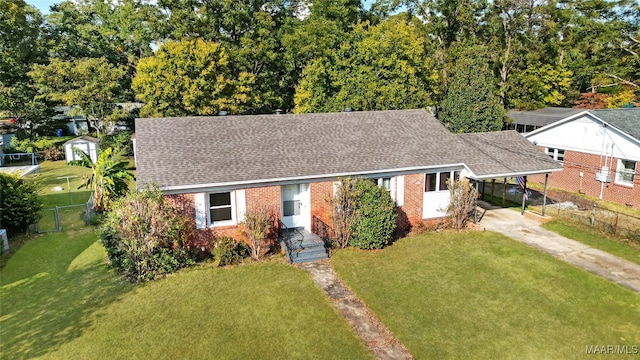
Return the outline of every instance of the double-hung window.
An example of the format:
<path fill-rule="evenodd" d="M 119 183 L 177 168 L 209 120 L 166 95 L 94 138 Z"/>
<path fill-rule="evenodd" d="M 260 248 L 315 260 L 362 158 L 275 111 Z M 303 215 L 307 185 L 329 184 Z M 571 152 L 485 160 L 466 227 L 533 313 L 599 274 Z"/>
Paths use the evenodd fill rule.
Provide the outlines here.
<path fill-rule="evenodd" d="M 209 209 L 210 223 L 213 225 L 229 225 L 234 224 L 234 205 L 233 192 L 223 192 L 219 193 L 209 193 Z"/>
<path fill-rule="evenodd" d="M 616 183 L 631 186 L 633 186 L 635 178 L 636 166 L 637 162 L 629 160 L 618 159 L 616 178 Z"/>
<path fill-rule="evenodd" d="M 454 181 L 458 180 L 460 176 L 460 171 L 445 171 L 447 172 L 429 173 L 425 174 L 425 192 L 438 191 L 448 191 L 448 181 L 453 174 Z"/>

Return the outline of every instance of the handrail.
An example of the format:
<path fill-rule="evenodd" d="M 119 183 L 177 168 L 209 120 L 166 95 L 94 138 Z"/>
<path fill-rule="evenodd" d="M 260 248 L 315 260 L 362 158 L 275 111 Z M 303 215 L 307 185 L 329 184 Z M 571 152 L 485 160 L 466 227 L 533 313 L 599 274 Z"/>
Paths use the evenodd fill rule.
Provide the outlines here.
<path fill-rule="evenodd" d="M 279 225 L 282 239 L 283 239 L 287 247 L 287 251 L 290 261 L 292 258 L 295 251 L 296 255 L 301 250 L 303 250 L 302 243 L 304 239 L 304 235 L 296 228 L 289 229 L 281 220 L 278 220 Z M 290 235 L 294 232 L 297 233 L 300 239 L 299 245 L 294 247 L 293 240 L 292 242 L 293 237 Z"/>

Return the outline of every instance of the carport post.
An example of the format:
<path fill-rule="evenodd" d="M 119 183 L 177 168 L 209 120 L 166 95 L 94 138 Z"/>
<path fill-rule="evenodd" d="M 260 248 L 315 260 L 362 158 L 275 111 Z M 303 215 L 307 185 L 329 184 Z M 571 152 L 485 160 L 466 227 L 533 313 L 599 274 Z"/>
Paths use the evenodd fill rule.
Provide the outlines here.
<path fill-rule="evenodd" d="M 546 206 L 547 194 L 547 187 L 549 174 L 547 172 L 545 175 L 545 179 L 543 195 L 543 199 L 542 214 L 543 218 L 545 215 Z"/>
<path fill-rule="evenodd" d="M 478 205 L 478 196 L 476 196 L 474 202 L 474 224 L 477 223 L 478 213 L 477 209 Z M 478 191 L 479 187 L 479 182 L 477 179 L 475 182 L 476 191 Z"/>
<path fill-rule="evenodd" d="M 525 203 L 527 187 L 526 188 L 527 180 L 526 176 L 523 177 L 524 181 L 523 192 L 522 200 L 522 204 L 521 215 L 523 215 L 525 210 Z"/>
<path fill-rule="evenodd" d="M 506 207 L 506 190 L 507 178 L 504 178 L 503 186 L 502 201 L 502 206 L 505 207 Z"/>

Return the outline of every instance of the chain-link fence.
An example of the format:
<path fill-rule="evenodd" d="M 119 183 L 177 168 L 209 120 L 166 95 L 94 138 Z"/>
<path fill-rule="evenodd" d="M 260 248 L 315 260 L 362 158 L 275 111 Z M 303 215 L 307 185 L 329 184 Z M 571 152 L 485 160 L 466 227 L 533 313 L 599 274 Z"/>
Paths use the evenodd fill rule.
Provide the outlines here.
<path fill-rule="evenodd" d="M 584 226 L 588 226 L 601 233 L 620 238 L 626 239 L 640 245 L 640 218 L 626 214 L 598 207 L 593 202 L 590 209 L 581 207 L 569 201 L 564 202 L 559 202 L 547 207 L 547 214 L 555 217 L 566 219 Z"/>
<path fill-rule="evenodd" d="M 42 216 L 38 223 L 34 225 L 34 231 L 38 233 L 54 232 L 87 226 L 91 225 L 96 215 L 93 206 L 92 197 L 86 203 L 73 205 L 57 206 L 53 208 L 43 209 L 41 213 Z"/>

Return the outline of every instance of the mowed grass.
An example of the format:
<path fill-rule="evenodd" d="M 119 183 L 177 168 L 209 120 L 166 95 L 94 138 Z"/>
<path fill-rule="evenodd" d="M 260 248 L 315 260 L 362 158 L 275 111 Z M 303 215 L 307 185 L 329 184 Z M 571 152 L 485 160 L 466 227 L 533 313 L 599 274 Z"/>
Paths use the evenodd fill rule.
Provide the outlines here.
<path fill-rule="evenodd" d="M 470 232 L 466 233 L 440 232 L 408 237 L 381 251 L 340 250 L 335 254 L 332 261 L 339 275 L 409 349 L 416 358 L 492 359 L 497 358 L 578 359 L 586 357 L 586 346 L 601 344 L 640 345 L 640 295 L 498 234 L 490 232 Z"/>
<path fill-rule="evenodd" d="M 134 286 L 124 281 L 105 265 L 105 252 L 96 240 L 94 228 L 88 227 L 80 230 L 48 234 L 29 241 L 15 253 L 0 273 L 0 338 L 2 342 L 0 358 L 26 358 L 39 357 L 57 359 L 79 358 L 96 359 L 112 358 L 177 359 L 273 359 L 277 358 L 319 359 L 372 358 L 370 353 L 305 272 L 286 264 L 270 263 L 247 265 L 231 268 L 216 268 L 209 264 L 203 264 L 143 285 Z"/>
<path fill-rule="evenodd" d="M 631 242 L 627 243 L 621 240 L 607 237 L 600 234 L 580 228 L 580 226 L 566 222 L 561 219 L 543 224 L 542 227 L 546 229 L 557 233 L 563 236 L 580 242 L 591 247 L 608 252 L 612 254 L 640 265 L 640 245 Z"/>

